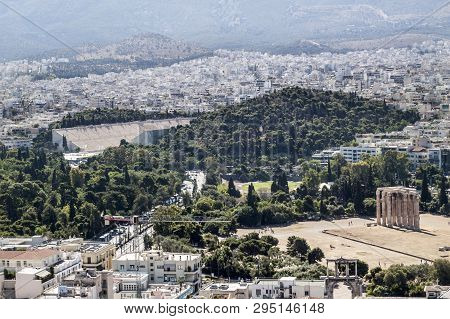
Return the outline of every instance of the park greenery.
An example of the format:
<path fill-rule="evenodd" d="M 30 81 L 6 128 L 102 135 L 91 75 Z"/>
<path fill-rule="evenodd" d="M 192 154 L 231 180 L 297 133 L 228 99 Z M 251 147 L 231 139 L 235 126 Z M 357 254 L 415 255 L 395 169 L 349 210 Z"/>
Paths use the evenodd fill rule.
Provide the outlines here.
<path fill-rule="evenodd" d="M 53 238 L 76 236 L 95 239 L 106 230 L 102 219 L 104 215 L 138 215 L 156 208 L 153 217 L 155 236 L 145 238 L 145 246 L 176 252 L 201 252 L 204 256 L 206 273 L 227 278 L 241 278 L 293 276 L 304 279 L 317 279 L 327 270 L 318 263 L 325 256 L 319 248 L 310 246 L 302 237 L 289 237 L 286 251 L 280 251 L 277 239 L 269 235 L 250 233 L 240 238 L 235 238 L 236 228 L 255 227 L 264 228 L 301 221 L 375 215 L 375 192 L 377 187 L 400 185 L 415 187 L 421 191 L 421 206 L 423 210 L 448 215 L 447 179 L 440 169 L 428 164 L 415 171 L 404 154 L 391 151 L 375 156 L 367 156 L 357 163 L 347 163 L 342 156 L 335 156 L 324 166 L 309 157 L 314 151 L 351 142 L 357 133 L 382 132 L 400 129 L 418 119 L 417 112 L 402 112 L 388 107 L 382 102 L 365 100 L 355 95 L 338 92 L 321 92 L 291 87 L 273 94 L 198 116 L 190 126 L 174 128 L 156 145 L 146 146 L 131 145 L 124 141 L 118 147 L 110 148 L 77 167 L 70 167 L 51 142 L 50 131 L 43 132 L 37 139 L 34 148 L 9 150 L 0 145 L 0 236 L 26 236 L 45 234 Z M 434 268 L 422 265 L 418 268 L 402 266 L 386 270 L 371 270 L 367 277 L 372 295 L 416 295 L 424 284 L 449 275 L 448 268 L 442 266 L 441 274 Z M 50 128 L 68 127 L 171 117 L 176 115 L 150 115 L 137 111 L 111 109 L 87 111 L 66 117 Z M 180 191 L 187 170 L 199 169 L 206 173 L 206 185 L 190 194 Z M 167 205 L 167 200 L 176 194 L 182 197 L 182 205 Z M 252 181 L 260 181 L 270 185 L 264 192 L 253 185 Z M 401 285 L 391 278 L 391 272 L 406 276 Z M 361 260 L 358 268 L 369 271 Z M 238 187 L 247 181 L 247 187 Z"/>
<path fill-rule="evenodd" d="M 95 238 L 104 231 L 102 215 L 120 215 L 139 214 L 146 211 L 151 207 L 163 203 L 168 198 L 178 192 L 184 175 L 168 169 L 165 165 L 164 153 L 155 155 L 150 149 L 129 145 L 125 142 L 120 147 L 108 149 L 102 154 L 75 168 L 70 167 L 65 161 L 61 153 L 47 152 L 43 149 L 20 149 L 7 151 L 3 146 L 0 151 L 0 236 L 5 236 L 47 234 L 55 238 L 66 238 L 70 236 L 81 236 L 87 238 Z"/>
<path fill-rule="evenodd" d="M 203 158 L 212 157 L 218 161 L 217 171 L 210 170 L 209 174 L 218 175 L 231 172 L 236 180 L 243 182 L 259 180 L 270 181 L 275 167 L 281 167 L 288 173 L 303 159 L 308 158 L 316 151 L 352 142 L 357 134 L 398 130 L 409 124 L 413 123 L 419 119 L 417 112 L 413 111 L 403 112 L 387 106 L 383 102 L 360 98 L 355 94 L 328 91 L 324 92 L 297 88 L 288 88 L 273 94 L 247 101 L 232 107 L 228 106 L 199 116 L 188 126 L 181 128 L 166 138 L 163 145 L 171 148 L 177 161 L 192 168 L 200 167 Z"/>
<path fill-rule="evenodd" d="M 443 286 L 450 285 L 450 264 L 449 260 L 439 259 L 432 264 L 424 263 L 417 265 L 393 265 L 386 269 L 382 269 L 378 267 L 371 269 L 365 278 L 368 282 L 367 293 L 372 296 L 379 297 L 393 296 L 394 297 L 425 297 L 424 286 L 438 283 Z"/>

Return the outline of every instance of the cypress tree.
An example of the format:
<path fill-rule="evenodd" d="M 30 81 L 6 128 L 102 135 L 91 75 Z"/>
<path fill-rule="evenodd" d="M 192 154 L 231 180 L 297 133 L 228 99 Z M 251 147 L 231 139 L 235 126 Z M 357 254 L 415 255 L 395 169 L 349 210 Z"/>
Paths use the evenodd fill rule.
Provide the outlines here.
<path fill-rule="evenodd" d="M 127 165 L 125 165 L 123 171 L 124 177 L 124 181 L 125 185 L 129 185 L 130 183 L 130 177 Z"/>
<path fill-rule="evenodd" d="M 440 207 L 445 206 L 443 205 L 448 205 L 447 187 L 447 179 L 445 175 L 443 174 L 442 173 L 440 184 L 439 203 Z"/>
<path fill-rule="evenodd" d="M 327 182 L 331 182 L 333 181 L 332 174 L 330 159 L 328 159 L 327 166 Z"/>
<path fill-rule="evenodd" d="M 284 171 L 280 174 L 279 178 L 279 182 L 278 185 L 281 190 L 287 193 L 289 193 L 289 189 L 287 177 L 286 173 Z"/>
<path fill-rule="evenodd" d="M 254 209 L 256 209 L 256 206 L 259 200 L 259 199 L 252 182 L 249 186 L 248 190 L 247 199 L 247 205 L 253 208 Z"/>
<path fill-rule="evenodd" d="M 66 139 L 65 135 L 63 135 L 62 142 L 62 146 L 65 152 L 66 151 L 68 150 L 67 137 Z"/>
<path fill-rule="evenodd" d="M 228 183 L 228 189 L 227 191 L 230 196 L 235 197 L 237 198 L 241 196 L 240 192 L 236 189 L 234 182 L 232 178 L 231 177 Z"/>
<path fill-rule="evenodd" d="M 431 199 L 431 194 L 429 190 L 427 173 L 424 169 L 423 174 L 422 184 L 421 195 L 421 202 L 426 203 L 430 202 L 432 198 Z"/>
<path fill-rule="evenodd" d="M 56 169 L 53 169 L 51 177 L 51 184 L 52 190 L 56 190 L 58 186 L 57 176 L 56 171 Z"/>
<path fill-rule="evenodd" d="M 69 221 L 72 222 L 73 222 L 75 218 L 76 212 L 75 206 L 73 200 L 71 200 L 69 206 Z"/>
<path fill-rule="evenodd" d="M 328 210 L 323 198 L 321 198 L 320 203 L 320 214 L 323 216 L 328 215 Z"/>
<path fill-rule="evenodd" d="M 274 179 L 271 185 L 271 192 L 272 194 L 277 192 L 279 189 L 278 184 L 277 186 L 276 176 L 274 176 Z"/>

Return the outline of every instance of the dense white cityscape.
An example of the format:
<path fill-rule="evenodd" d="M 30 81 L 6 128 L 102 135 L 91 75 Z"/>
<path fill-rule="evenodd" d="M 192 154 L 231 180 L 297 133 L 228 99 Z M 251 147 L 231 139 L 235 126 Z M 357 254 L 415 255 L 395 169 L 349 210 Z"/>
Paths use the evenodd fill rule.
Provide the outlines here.
<path fill-rule="evenodd" d="M 68 63 L 65 59 L 50 59 L 37 62 L 25 60 L 1 63 L 0 68 L 0 111 L 2 130 L 0 139 L 5 145 L 12 146 L 28 145 L 40 129 L 70 113 L 95 108 L 131 108 L 154 112 L 175 112 L 195 113 L 214 110 L 217 106 L 234 104 L 289 86 L 298 86 L 323 90 L 340 90 L 346 92 L 354 92 L 364 97 L 385 100 L 388 104 L 403 109 L 417 109 L 426 120 L 435 114 L 448 111 L 450 79 L 449 71 L 450 41 L 438 41 L 418 44 L 406 48 L 348 52 L 344 54 L 323 53 L 315 55 L 276 55 L 254 52 L 218 50 L 210 57 L 191 60 L 170 66 L 101 75 L 90 75 L 84 78 L 41 80 L 32 80 L 33 76 L 48 73 L 52 63 Z"/>
<path fill-rule="evenodd" d="M 376 155 L 392 149 L 406 154 L 414 168 L 430 162 L 447 171 L 450 151 L 448 140 L 450 126 L 448 118 L 450 94 L 450 41 L 440 41 L 414 45 L 409 48 L 349 52 L 344 54 L 325 53 L 314 55 L 273 55 L 255 52 L 218 50 L 213 56 L 179 63 L 171 66 L 67 79 L 33 80 L 34 75 L 48 74 L 52 63 L 68 63 L 68 60 L 17 61 L 1 63 L 0 68 L 0 124 L 2 128 L 0 140 L 7 148 L 29 147 L 39 132 L 67 114 L 95 108 L 128 108 L 157 113 L 176 112 L 191 114 L 211 111 L 220 106 L 231 105 L 291 86 L 334 91 L 355 92 L 362 97 L 380 99 L 392 107 L 418 110 L 423 120 L 398 132 L 379 134 L 365 134 L 356 136 L 354 145 L 341 145 L 312 155 L 325 167 L 338 152 L 350 163 L 359 162 L 363 154 Z M 102 236 L 101 241 L 85 241 L 81 238 L 53 241 L 41 236 L 29 238 L 0 238 L 0 266 L 7 271 L 0 274 L 0 294 L 6 298 L 143 298 L 147 299 L 176 298 L 333 298 L 333 292 L 328 290 L 330 280 L 340 279 L 339 273 L 316 280 L 298 280 L 294 277 L 227 282 L 202 282 L 202 258 L 201 254 L 175 253 L 144 249 L 144 237 L 152 232 L 151 228 L 140 232 L 127 220 L 119 219 L 127 223 Z M 99 138 L 93 155 L 119 141 L 120 137 L 109 136 L 111 129 L 101 136 L 100 129 L 96 129 Z M 338 259 L 329 261 L 347 267 L 347 278 L 354 278 L 356 287 L 352 292 L 358 295 L 361 288 L 356 269 L 350 275 L 348 267 L 354 260 Z M 428 298 L 449 298 L 447 287 L 427 286 L 425 290 Z M 70 146 L 86 142 L 71 140 L 70 129 L 62 133 L 56 130 L 59 145 L 64 138 Z M 192 196 L 193 182 L 186 180 L 187 187 Z M 99 146 L 108 138 L 112 139 L 111 144 Z M 9 278 L 8 273 L 15 273 L 15 278 Z"/>
<path fill-rule="evenodd" d="M 175 313 L 216 318 L 269 315 L 325 317 L 345 315 L 383 316 L 430 315 L 444 308 L 439 302 L 425 308 L 426 299 L 450 299 L 450 1 L 360 0 L 222 0 L 36 1 L 0 0 L 0 231 L 0 316 L 29 317 L 33 307 L 18 307 L 7 299 L 35 299 L 36 318 L 56 312 L 68 318 L 90 315 L 115 316 L 133 314 L 174 317 Z M 112 307 L 100 307 L 90 299 L 114 299 Z M 342 304 L 327 299 L 364 299 L 364 303 Z M 71 299 L 75 310 L 66 306 Z"/>

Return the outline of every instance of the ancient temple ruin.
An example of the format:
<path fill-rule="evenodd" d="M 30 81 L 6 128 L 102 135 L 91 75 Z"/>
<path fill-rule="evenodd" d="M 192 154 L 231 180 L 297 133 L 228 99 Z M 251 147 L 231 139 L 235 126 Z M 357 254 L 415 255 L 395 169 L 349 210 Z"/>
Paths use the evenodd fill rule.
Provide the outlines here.
<path fill-rule="evenodd" d="M 393 226 L 416 230 L 420 230 L 419 199 L 419 195 L 416 189 L 398 186 L 400 187 L 390 187 L 378 188 L 376 192 L 376 200 L 377 224 L 382 226 L 393 227 Z"/>

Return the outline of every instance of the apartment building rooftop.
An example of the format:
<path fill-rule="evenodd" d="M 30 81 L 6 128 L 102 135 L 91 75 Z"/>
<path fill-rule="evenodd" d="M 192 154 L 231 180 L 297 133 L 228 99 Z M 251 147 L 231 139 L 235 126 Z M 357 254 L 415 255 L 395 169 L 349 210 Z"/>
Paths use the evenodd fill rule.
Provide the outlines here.
<path fill-rule="evenodd" d="M 57 255 L 60 253 L 59 251 L 50 249 L 35 249 L 37 250 L 15 251 L 0 251 L 0 259 L 7 260 L 38 260 L 52 256 Z"/>

